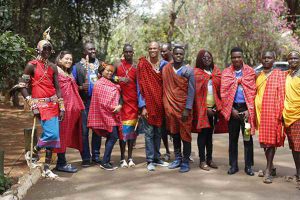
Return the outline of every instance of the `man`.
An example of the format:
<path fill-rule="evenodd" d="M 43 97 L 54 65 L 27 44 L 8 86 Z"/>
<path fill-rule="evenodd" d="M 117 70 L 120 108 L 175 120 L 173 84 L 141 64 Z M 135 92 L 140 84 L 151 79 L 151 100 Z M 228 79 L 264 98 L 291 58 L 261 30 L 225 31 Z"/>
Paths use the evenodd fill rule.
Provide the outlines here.
<path fill-rule="evenodd" d="M 142 110 L 141 115 L 142 130 L 145 134 L 146 155 L 147 163 L 147 169 L 150 171 L 155 171 L 155 165 L 168 166 L 168 163 L 164 162 L 160 159 L 160 154 L 161 130 L 162 125 L 164 116 L 164 112 L 162 96 L 163 96 L 162 85 L 162 71 L 163 67 L 168 63 L 163 60 L 159 60 L 159 44 L 156 42 L 150 42 L 148 50 L 149 54 L 148 58 L 143 57 L 139 59 L 137 71 L 138 88 L 138 92 L 140 92 L 139 99 L 139 108 Z"/>
<path fill-rule="evenodd" d="M 81 154 L 82 160 L 82 167 L 89 167 L 91 164 L 91 157 L 93 162 L 100 164 L 100 157 L 101 137 L 94 132 L 93 130 L 92 134 L 91 149 L 92 157 L 90 153 L 89 140 L 89 129 L 87 126 L 87 118 L 89 110 L 92 94 L 94 83 L 98 80 L 97 73 L 98 68 L 100 64 L 99 60 L 96 57 L 96 52 L 95 45 L 90 42 L 84 44 L 84 48 L 83 57 L 80 62 L 76 63 L 73 69 L 72 73 L 74 77 L 79 88 L 79 93 L 85 106 L 85 110 L 82 114 L 83 132 L 83 138 L 82 136 L 83 144 L 83 150 Z"/>
<path fill-rule="evenodd" d="M 286 129 L 287 136 L 289 141 L 289 145 L 292 151 L 293 156 L 296 168 L 296 180 L 300 188 L 300 53 L 297 51 L 293 51 L 288 54 L 288 60 L 290 67 L 290 71 L 286 79 L 286 83 L 285 90 L 286 94 L 285 96 L 283 116 Z"/>
<path fill-rule="evenodd" d="M 44 39 L 40 41 L 37 46 L 38 55 L 36 59 L 29 62 L 26 66 L 22 77 L 19 84 L 23 96 L 31 108 L 34 114 L 34 117 L 39 119 L 43 130 L 42 134 L 33 150 L 33 156 L 37 161 L 38 157 L 38 153 L 42 148 L 46 149 L 45 161 L 42 175 L 46 177 L 53 178 L 58 177 L 50 169 L 53 148 L 60 148 L 59 127 L 59 120 L 63 120 L 65 110 L 58 82 L 58 71 L 56 66 L 48 60 L 53 50 L 49 35 L 50 29 L 47 29 L 44 34 Z M 25 156 L 28 163 L 30 163 L 30 152 L 27 152 Z M 32 96 L 29 95 L 28 90 L 30 84 L 31 86 Z"/>
<path fill-rule="evenodd" d="M 238 164 L 238 142 L 240 130 L 241 130 L 244 137 L 245 173 L 250 176 L 254 175 L 252 167 L 254 163 L 253 158 L 253 141 L 251 135 L 248 142 L 245 136 L 245 121 L 249 122 L 251 126 L 251 134 L 255 134 L 254 119 L 254 100 L 256 92 L 255 77 L 255 73 L 253 69 L 249 66 L 243 63 L 243 49 L 236 47 L 231 50 L 231 66 L 227 68 L 222 72 L 221 79 L 221 97 L 223 106 L 221 111 L 225 119 L 225 120 L 229 121 L 228 127 L 229 131 L 229 158 L 230 168 L 227 173 L 230 175 L 234 174 L 239 171 Z"/>
<path fill-rule="evenodd" d="M 173 61 L 171 44 L 169 43 L 163 43 L 161 46 L 161 56 L 165 61 L 169 62 Z"/>
<path fill-rule="evenodd" d="M 164 69 L 162 74 L 163 82 L 163 101 L 165 110 L 166 118 L 166 125 L 167 129 L 173 137 L 173 141 L 175 156 L 175 160 L 167 167 L 170 169 L 174 169 L 180 167 L 179 172 L 187 172 L 190 170 L 189 163 L 189 157 L 191 153 L 191 141 L 192 113 L 191 113 L 193 105 L 195 93 L 195 83 L 193 69 L 188 67 L 183 64 L 185 52 L 183 46 L 178 46 L 173 49 L 173 58 L 174 62 L 168 63 Z M 181 152 L 181 141 L 183 144 L 183 159 Z"/>
<path fill-rule="evenodd" d="M 263 70 L 258 76 L 256 81 L 257 93 L 255 99 L 255 106 L 257 123 L 256 123 L 259 134 L 259 141 L 262 148 L 264 148 L 265 156 L 267 160 L 267 164 L 265 172 L 260 176 L 264 176 L 263 182 L 268 184 L 272 182 L 272 175 L 276 174 L 276 169 L 273 164 L 273 160 L 277 147 L 283 146 L 284 142 L 284 137 L 282 121 L 282 114 L 284 101 L 285 91 L 285 73 L 278 69 L 272 69 L 273 65 L 275 61 L 275 53 L 272 51 L 267 51 L 262 54 L 262 58 Z"/>
<path fill-rule="evenodd" d="M 129 80 L 126 82 L 119 82 L 122 91 L 123 105 L 121 110 L 122 128 L 122 138 L 119 139 L 119 141 L 121 152 L 121 156 L 120 167 L 124 168 L 127 167 L 133 167 L 136 165 L 133 161 L 132 154 L 134 142 L 137 137 L 137 132 L 136 134 L 135 127 L 137 122 L 138 116 L 138 106 L 137 87 L 136 66 L 133 65 L 133 57 L 134 53 L 132 45 L 126 43 L 123 48 L 123 54 L 124 58 L 119 66 L 118 66 L 116 75 L 120 78 L 126 78 Z M 126 141 L 128 145 L 128 163 L 126 162 L 125 157 Z"/>

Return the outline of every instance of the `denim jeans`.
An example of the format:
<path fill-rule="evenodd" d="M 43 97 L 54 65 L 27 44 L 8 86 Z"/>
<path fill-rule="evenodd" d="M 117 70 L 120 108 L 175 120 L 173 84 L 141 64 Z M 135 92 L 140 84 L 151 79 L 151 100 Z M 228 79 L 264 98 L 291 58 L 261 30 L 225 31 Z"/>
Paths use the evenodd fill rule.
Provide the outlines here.
<path fill-rule="evenodd" d="M 191 142 L 189 142 L 182 140 L 180 134 L 178 133 L 176 134 L 172 134 L 174 149 L 175 159 L 178 160 L 188 161 L 191 154 Z M 181 145 L 181 141 L 183 144 L 183 158 L 182 160 Z"/>
<path fill-rule="evenodd" d="M 116 142 L 118 139 L 118 128 L 116 125 L 114 128 L 113 126 L 113 130 L 112 133 L 109 133 L 107 138 L 105 146 L 105 150 L 102 162 L 103 162 L 103 164 L 109 163 L 111 158 L 111 154 L 114 146 Z"/>
<path fill-rule="evenodd" d="M 88 98 L 85 103 L 84 101 L 85 106 L 85 110 L 82 113 L 82 126 L 83 130 L 82 133 L 83 147 L 83 151 L 81 152 L 81 156 L 83 161 L 90 160 L 91 158 L 89 143 L 89 129 L 87 126 L 87 122 L 90 104 L 91 98 Z M 93 130 L 92 132 L 92 139 L 91 144 L 92 152 L 91 150 L 92 155 L 92 159 L 98 161 L 100 158 L 101 137 L 102 136 L 97 135 Z"/>
<path fill-rule="evenodd" d="M 145 147 L 146 153 L 146 159 L 148 163 L 153 162 L 160 159 L 161 154 L 160 153 L 161 134 L 161 128 L 159 127 L 153 126 L 149 124 L 145 118 L 141 118 L 142 124 L 142 132 L 145 133 L 145 143 L 146 149 Z"/>

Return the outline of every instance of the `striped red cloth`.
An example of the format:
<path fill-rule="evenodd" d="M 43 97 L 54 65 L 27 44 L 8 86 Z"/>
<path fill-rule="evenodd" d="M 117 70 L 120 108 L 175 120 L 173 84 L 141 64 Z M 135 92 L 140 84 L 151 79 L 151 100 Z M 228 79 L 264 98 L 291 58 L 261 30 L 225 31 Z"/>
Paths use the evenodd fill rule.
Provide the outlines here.
<path fill-rule="evenodd" d="M 64 120 L 60 122 L 60 142 L 61 146 L 59 149 L 55 149 L 55 153 L 62 153 L 66 152 L 67 147 L 76 149 L 82 152 L 82 124 L 81 111 L 84 110 L 84 105 L 79 95 L 78 87 L 74 79 L 61 73 L 58 74 L 58 79 L 61 91 L 62 98 L 64 99 L 65 111 Z"/>
<path fill-rule="evenodd" d="M 256 87 L 255 80 L 256 76 L 254 70 L 249 66 L 245 64 L 243 64 L 242 71 L 242 77 L 238 79 L 235 76 L 235 71 L 233 65 L 227 68 L 222 72 L 221 81 L 221 87 L 220 92 L 221 90 L 222 108 L 221 112 L 225 119 L 225 120 L 229 121 L 231 115 L 233 103 L 234 103 L 234 98 L 237 90 L 238 84 L 242 85 L 245 97 L 246 103 L 249 113 L 249 120 L 251 127 L 251 134 L 255 134 L 255 120 L 254 105 L 254 101 L 256 93 Z"/>
<path fill-rule="evenodd" d="M 162 74 L 161 72 L 157 73 L 153 70 L 152 66 L 149 62 L 145 57 L 143 57 L 139 59 L 139 61 L 137 71 L 137 76 L 140 90 L 142 95 L 145 100 L 146 106 L 148 113 L 148 123 L 151 125 L 158 126 L 158 127 L 162 126 L 162 124 L 164 113 L 163 101 L 162 96 L 163 96 L 162 79 Z"/>
<path fill-rule="evenodd" d="M 97 133 L 102 135 L 101 131 L 103 131 L 103 136 L 107 136 L 105 135 L 112 132 L 114 126 L 118 126 L 121 132 L 122 128 L 120 113 L 113 113 L 113 111 L 119 103 L 120 95 L 121 90 L 119 85 L 115 84 L 106 78 L 102 77 L 96 82 L 94 86 L 93 91 L 88 118 L 88 127 L 93 129 Z"/>
<path fill-rule="evenodd" d="M 290 149 L 294 150 L 292 151 L 300 152 L 300 120 L 299 120 L 295 122 L 290 126 L 286 128 L 286 133 L 288 138 Z"/>
<path fill-rule="evenodd" d="M 53 96 L 56 95 L 56 90 L 54 86 L 53 75 L 54 77 L 54 71 L 49 64 L 47 67 L 44 62 L 40 60 L 33 60 L 29 62 L 29 63 L 36 66 L 35 69 L 34 75 L 31 79 L 32 93 L 32 98 L 48 98 Z M 59 115 L 59 108 L 57 103 L 50 102 L 48 103 L 43 103 L 43 106 L 38 106 L 39 112 L 40 112 L 41 120 L 48 120 Z"/>
<path fill-rule="evenodd" d="M 194 132 L 199 132 L 203 128 L 208 128 L 210 127 L 209 120 L 207 114 L 207 105 L 206 101 L 207 97 L 208 83 L 210 79 L 212 80 L 213 88 L 213 95 L 215 100 L 216 108 L 217 111 L 221 111 L 222 105 L 220 94 L 221 74 L 221 73 L 220 69 L 216 66 L 214 66 L 213 70 L 211 75 L 207 74 L 203 69 L 198 68 L 194 68 L 195 82 L 196 90 L 195 95 L 196 93 L 195 98 L 193 110 L 193 124 Z"/>
<path fill-rule="evenodd" d="M 280 70 L 276 69 L 271 72 L 271 73 L 266 81 L 267 81 L 266 87 L 264 91 L 261 111 L 259 131 L 259 142 L 265 144 L 279 147 L 284 145 L 284 139 L 285 139 L 283 131 L 282 114 L 284 106 L 285 90 L 285 85 L 286 73 Z"/>
<path fill-rule="evenodd" d="M 166 127 L 168 131 L 172 134 L 180 133 L 181 139 L 184 141 L 191 142 L 192 138 L 191 136 L 192 120 L 192 115 L 191 113 L 186 122 L 182 122 L 181 117 L 182 117 L 182 113 L 185 108 L 187 99 L 188 89 L 188 79 L 184 77 L 176 75 L 174 71 L 171 63 L 168 63 L 164 68 L 162 75 L 163 79 L 163 89 L 164 87 L 163 95 L 163 99 L 164 107 L 166 115 Z"/>

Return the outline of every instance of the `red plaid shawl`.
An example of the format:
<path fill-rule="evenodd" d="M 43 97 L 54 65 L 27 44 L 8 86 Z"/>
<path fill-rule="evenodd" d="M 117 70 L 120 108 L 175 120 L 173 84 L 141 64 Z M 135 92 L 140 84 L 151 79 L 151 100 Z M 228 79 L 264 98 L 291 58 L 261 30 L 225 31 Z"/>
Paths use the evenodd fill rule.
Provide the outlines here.
<path fill-rule="evenodd" d="M 285 80 L 286 76 L 285 72 L 278 70 L 273 70 L 270 75 L 266 81 L 267 81 L 266 87 L 263 95 L 260 124 L 259 131 L 259 139 L 260 143 L 270 145 L 283 146 L 284 140 L 284 136 L 282 126 L 283 126 L 282 121 L 282 114 L 284 106 L 285 88 Z"/>
<path fill-rule="evenodd" d="M 238 85 L 239 84 L 241 84 L 243 88 L 246 102 L 249 113 L 249 119 L 251 126 L 251 133 L 255 135 L 255 124 L 254 101 L 256 93 L 255 74 L 254 70 L 249 66 L 245 64 L 243 64 L 242 71 L 243 75 L 241 78 L 237 79 L 236 80 L 234 67 L 232 65 L 224 70 L 222 73 L 221 80 L 221 88 L 222 110 L 221 112 L 225 118 L 225 120 L 229 121 L 231 115 L 234 99 Z"/>
<path fill-rule="evenodd" d="M 121 131 L 121 120 L 120 113 L 113 113 L 114 108 L 119 104 L 120 94 L 120 85 L 115 84 L 103 77 L 96 82 L 94 86 L 93 91 L 88 118 L 88 127 L 94 129 L 98 134 L 100 129 L 110 133 L 112 132 L 113 126 L 119 126 L 119 131 Z"/>
<path fill-rule="evenodd" d="M 61 148 L 55 150 L 55 152 L 60 153 L 64 153 L 67 147 L 78 149 L 80 152 L 82 149 L 82 126 L 81 111 L 84 110 L 84 105 L 79 95 L 78 91 L 78 87 L 74 79 L 63 74 L 59 73 L 58 75 L 58 79 L 61 91 L 62 98 L 64 99 L 65 113 L 64 120 L 60 122 L 60 140 Z"/>
<path fill-rule="evenodd" d="M 143 57 L 139 59 L 139 61 L 137 71 L 137 76 L 140 89 L 141 93 L 145 100 L 146 106 L 148 113 L 149 117 L 148 118 L 148 124 L 160 127 L 162 124 L 164 112 L 163 102 L 162 95 L 163 97 L 162 80 L 162 73 L 157 73 L 153 70 L 151 65 L 147 60 L 145 57 Z"/>
<path fill-rule="evenodd" d="M 211 79 L 213 83 L 213 93 L 216 105 L 216 109 L 219 111 L 221 110 L 222 102 L 221 103 L 220 91 L 221 77 L 221 73 L 220 69 L 216 66 L 215 65 L 211 75 L 207 74 L 203 69 L 195 68 L 194 68 L 196 92 L 194 105 L 193 109 L 194 113 L 194 127 L 197 131 L 203 128 L 208 128 L 210 127 L 209 120 L 207 114 L 207 104 L 206 106 L 207 89 L 208 81 Z"/>

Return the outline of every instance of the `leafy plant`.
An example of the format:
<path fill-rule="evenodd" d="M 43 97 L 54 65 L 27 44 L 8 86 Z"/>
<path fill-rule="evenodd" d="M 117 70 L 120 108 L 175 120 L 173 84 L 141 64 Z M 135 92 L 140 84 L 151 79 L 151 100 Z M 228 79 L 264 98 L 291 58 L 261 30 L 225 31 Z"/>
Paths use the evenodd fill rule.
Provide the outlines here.
<path fill-rule="evenodd" d="M 2 194 L 8 189 L 12 186 L 12 180 L 11 178 L 0 175 L 0 194 Z"/>

